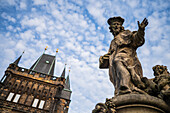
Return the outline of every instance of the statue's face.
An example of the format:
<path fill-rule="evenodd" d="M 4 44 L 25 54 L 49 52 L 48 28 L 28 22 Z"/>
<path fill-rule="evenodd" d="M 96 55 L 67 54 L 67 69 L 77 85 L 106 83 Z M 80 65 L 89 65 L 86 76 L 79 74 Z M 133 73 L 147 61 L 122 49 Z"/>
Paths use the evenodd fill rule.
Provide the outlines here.
<path fill-rule="evenodd" d="M 115 35 L 119 34 L 122 30 L 123 27 L 122 26 L 120 22 L 114 22 L 110 25 L 109 30 L 110 28 L 110 33 L 111 31 L 113 35 Z"/>

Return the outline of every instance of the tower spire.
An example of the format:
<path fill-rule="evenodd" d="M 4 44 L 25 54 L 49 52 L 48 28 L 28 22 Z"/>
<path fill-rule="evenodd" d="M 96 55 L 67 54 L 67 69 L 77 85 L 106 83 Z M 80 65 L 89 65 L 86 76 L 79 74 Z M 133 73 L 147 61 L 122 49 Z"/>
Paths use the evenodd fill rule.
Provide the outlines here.
<path fill-rule="evenodd" d="M 65 75 L 66 63 L 65 66 L 61 75 L 62 78 L 65 78 Z"/>
<path fill-rule="evenodd" d="M 16 59 L 13 63 L 13 64 L 18 65 L 21 58 L 24 52 L 23 50 L 23 52 L 18 59 Z"/>
<path fill-rule="evenodd" d="M 70 89 L 70 79 L 69 78 L 70 68 L 69 71 L 68 75 L 66 79 L 66 85 L 67 89 L 71 90 Z"/>

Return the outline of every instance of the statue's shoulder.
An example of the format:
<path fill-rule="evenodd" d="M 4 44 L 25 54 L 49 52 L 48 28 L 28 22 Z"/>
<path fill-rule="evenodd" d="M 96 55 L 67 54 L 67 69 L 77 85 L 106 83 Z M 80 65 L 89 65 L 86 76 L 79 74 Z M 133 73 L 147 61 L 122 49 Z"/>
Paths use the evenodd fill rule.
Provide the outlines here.
<path fill-rule="evenodd" d="M 131 31 L 127 29 L 128 30 L 125 30 L 121 33 L 126 34 L 132 34 L 134 32 L 131 32 Z"/>
<path fill-rule="evenodd" d="M 137 31 L 134 31 L 126 30 L 125 29 L 124 34 L 127 34 L 132 35 L 137 33 Z"/>
<path fill-rule="evenodd" d="M 126 37 L 132 35 L 132 32 L 129 30 L 125 30 L 123 31 L 118 35 L 121 36 Z"/>
<path fill-rule="evenodd" d="M 124 32 L 131 33 L 136 33 L 138 31 L 131 31 L 128 29 L 126 30 L 124 30 Z"/>

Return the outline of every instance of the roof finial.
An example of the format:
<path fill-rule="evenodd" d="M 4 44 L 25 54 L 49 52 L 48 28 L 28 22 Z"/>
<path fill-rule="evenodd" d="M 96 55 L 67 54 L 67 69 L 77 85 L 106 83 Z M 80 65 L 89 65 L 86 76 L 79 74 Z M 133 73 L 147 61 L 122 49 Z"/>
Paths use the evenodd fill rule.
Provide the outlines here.
<path fill-rule="evenodd" d="M 47 51 L 48 46 L 47 45 L 44 51 L 45 54 L 46 49 Z"/>
<path fill-rule="evenodd" d="M 59 50 L 57 47 L 56 51 L 56 55 L 54 56 L 56 56 Z"/>
<path fill-rule="evenodd" d="M 70 68 L 69 66 L 69 74 L 70 72 L 71 66 Z"/>
<path fill-rule="evenodd" d="M 25 51 L 25 49 L 22 54 L 23 55 Z"/>
<path fill-rule="evenodd" d="M 59 49 L 57 47 L 56 52 L 57 54 L 59 50 Z"/>

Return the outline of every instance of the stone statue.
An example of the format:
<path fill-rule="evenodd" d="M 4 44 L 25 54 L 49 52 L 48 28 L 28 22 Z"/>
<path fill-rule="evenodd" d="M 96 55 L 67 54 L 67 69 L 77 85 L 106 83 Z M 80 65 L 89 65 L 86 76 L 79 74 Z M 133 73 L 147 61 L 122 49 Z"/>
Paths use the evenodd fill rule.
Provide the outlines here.
<path fill-rule="evenodd" d="M 166 66 L 161 65 L 157 65 L 153 67 L 154 74 L 155 78 L 152 80 L 157 84 L 158 90 L 158 97 L 162 99 L 168 103 L 170 106 L 170 73 L 168 71 Z"/>
<path fill-rule="evenodd" d="M 142 82 L 141 78 L 143 77 L 142 68 L 140 63 L 137 57 L 137 53 L 136 52 L 137 48 L 143 45 L 145 41 L 144 36 L 145 27 L 148 25 L 148 21 L 145 17 L 141 24 L 138 20 L 138 31 L 134 31 L 132 32 L 129 30 L 125 30 L 123 26 L 124 19 L 120 17 L 112 17 L 114 18 L 109 18 L 107 22 L 110 26 L 109 28 L 111 33 L 113 34 L 114 38 L 111 42 L 110 47 L 108 53 L 103 56 L 101 56 L 99 60 L 100 64 L 100 68 L 109 68 L 109 73 L 110 79 L 113 84 L 115 88 L 115 95 L 119 95 L 133 92 L 142 93 L 146 93 L 140 89 L 144 89 L 146 85 Z"/>
<path fill-rule="evenodd" d="M 100 57 L 99 62 L 99 68 L 104 69 L 109 67 L 109 73 L 110 79 L 113 84 L 115 88 L 115 96 L 109 99 L 106 99 L 105 103 L 98 103 L 93 110 L 92 113 L 141 113 L 145 112 L 150 113 L 170 113 L 170 74 L 168 71 L 166 66 L 161 65 L 157 65 L 153 67 L 154 74 L 155 78 L 148 79 L 147 77 L 143 77 L 142 68 L 140 63 L 137 57 L 137 53 L 136 52 L 137 48 L 143 45 L 145 40 L 144 35 L 145 28 L 148 24 L 148 20 L 146 18 L 140 23 L 138 20 L 138 31 L 134 31 L 132 32 L 128 30 L 124 30 L 123 23 L 124 19 L 120 17 L 114 17 L 109 19 L 108 20 L 109 28 L 111 33 L 113 34 L 114 38 L 111 42 L 110 47 L 108 53 Z"/>

